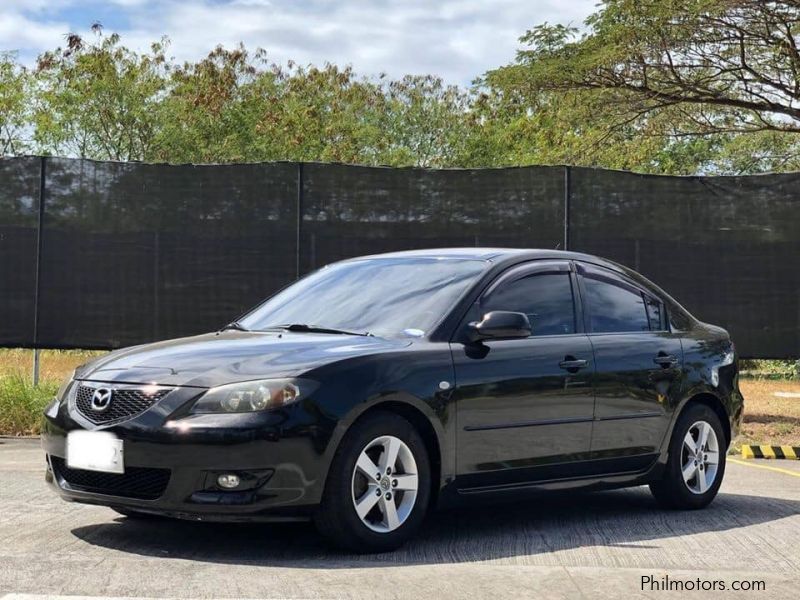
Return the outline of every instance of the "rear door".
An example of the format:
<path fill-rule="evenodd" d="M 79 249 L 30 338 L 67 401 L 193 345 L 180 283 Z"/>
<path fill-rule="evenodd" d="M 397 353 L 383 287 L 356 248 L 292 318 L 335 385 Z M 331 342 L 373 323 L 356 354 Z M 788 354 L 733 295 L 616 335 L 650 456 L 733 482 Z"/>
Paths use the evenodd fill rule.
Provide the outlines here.
<path fill-rule="evenodd" d="M 577 263 L 586 330 L 594 351 L 595 367 L 595 420 L 591 443 L 592 457 L 597 458 L 619 459 L 610 463 L 609 470 L 616 471 L 636 470 L 647 466 L 657 453 L 669 425 L 671 405 L 680 397 L 682 362 L 683 358 L 680 336 L 670 332 L 662 302 L 651 293 L 619 273 L 598 266 Z"/>

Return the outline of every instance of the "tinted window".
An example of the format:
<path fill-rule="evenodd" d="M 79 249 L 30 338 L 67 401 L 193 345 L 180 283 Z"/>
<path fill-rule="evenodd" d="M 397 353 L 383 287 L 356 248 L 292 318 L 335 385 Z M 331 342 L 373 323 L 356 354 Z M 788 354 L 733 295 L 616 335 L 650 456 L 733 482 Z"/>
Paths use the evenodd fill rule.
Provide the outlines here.
<path fill-rule="evenodd" d="M 662 313 L 663 313 L 661 302 L 649 296 L 645 295 L 645 300 L 648 317 L 651 330 L 655 331 L 664 330 Z"/>
<path fill-rule="evenodd" d="M 484 313 L 496 310 L 519 312 L 526 313 L 531 324 L 534 336 L 575 333 L 575 323 L 571 283 L 568 273 L 554 273 L 552 274 L 539 274 L 512 281 L 500 287 L 481 305 Z"/>
<path fill-rule="evenodd" d="M 650 329 L 648 316 L 643 297 L 641 293 L 609 279 L 600 278 L 590 274 L 584 276 L 584 286 L 586 291 L 591 330 L 596 333 L 609 332 L 623 332 L 646 331 Z"/>

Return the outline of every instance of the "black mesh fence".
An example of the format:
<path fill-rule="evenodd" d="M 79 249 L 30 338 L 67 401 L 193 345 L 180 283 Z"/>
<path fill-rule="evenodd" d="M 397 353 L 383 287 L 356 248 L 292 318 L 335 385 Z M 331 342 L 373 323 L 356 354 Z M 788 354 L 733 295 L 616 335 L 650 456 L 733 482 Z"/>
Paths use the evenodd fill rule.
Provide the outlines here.
<path fill-rule="evenodd" d="M 41 169 L 42 159 L 26 158 L 0 161 L 0 346 L 32 345 L 34 339 L 36 284 L 36 276 Z"/>
<path fill-rule="evenodd" d="M 743 357 L 793 357 L 800 354 L 800 238 L 798 234 L 800 174 L 741 177 L 660 177 L 591 169 L 544 167 L 478 170 L 393 169 L 310 163 L 174 166 L 26 157 L 0 160 L 0 346 L 110 348 L 214 330 L 305 272 L 341 258 L 404 249 L 454 246 L 563 247 L 609 257 L 638 270 L 668 290 L 700 318 L 730 329 Z"/>
<path fill-rule="evenodd" d="M 608 257 L 633 268 L 665 288 L 697 317 L 730 330 L 742 357 L 796 357 L 800 351 L 800 173 L 739 177 L 676 177 L 650 176 L 621 172 L 571 168 L 570 249 Z"/>
<path fill-rule="evenodd" d="M 303 164 L 302 171 L 301 271 L 306 272 L 330 262 L 349 257 L 390 251 L 431 247 L 476 246 L 530 247 L 554 248 L 563 241 L 564 211 L 564 170 L 557 167 L 537 167 L 485 170 L 443 170 L 379 168 L 326 164 Z"/>
<path fill-rule="evenodd" d="M 116 347 L 201 332 L 217 328 L 296 277 L 297 168 L 289 164 L 212 166 L 171 166 L 47 159 L 39 290 L 39 315 L 35 345 L 45 347 Z"/>

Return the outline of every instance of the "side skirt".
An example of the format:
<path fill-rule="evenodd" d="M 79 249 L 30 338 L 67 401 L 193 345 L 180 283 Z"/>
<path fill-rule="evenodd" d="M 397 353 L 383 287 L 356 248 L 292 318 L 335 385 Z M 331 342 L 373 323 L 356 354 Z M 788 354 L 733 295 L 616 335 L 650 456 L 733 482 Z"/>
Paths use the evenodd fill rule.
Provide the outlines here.
<path fill-rule="evenodd" d="M 472 474 L 455 478 L 455 490 L 459 496 L 480 496 L 498 493 L 532 490 L 537 491 L 584 488 L 591 489 L 607 489 L 611 487 L 623 487 L 643 484 L 659 477 L 661 465 L 657 462 L 659 455 L 654 453 L 626 457 L 604 458 L 568 463 L 553 464 L 514 470 L 513 480 L 508 480 L 509 474 L 503 473 Z M 501 477 L 507 481 L 497 481 Z"/>

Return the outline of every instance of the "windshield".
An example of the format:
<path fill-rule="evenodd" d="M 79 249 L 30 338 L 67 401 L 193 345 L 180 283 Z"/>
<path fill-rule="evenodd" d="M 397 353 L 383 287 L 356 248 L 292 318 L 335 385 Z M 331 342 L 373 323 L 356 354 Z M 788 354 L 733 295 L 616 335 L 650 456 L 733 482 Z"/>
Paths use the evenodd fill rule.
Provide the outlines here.
<path fill-rule="evenodd" d="M 479 276 L 487 266 L 486 262 L 472 259 L 405 257 L 356 260 L 334 264 L 313 273 L 280 292 L 240 320 L 239 325 L 251 330 L 261 330 L 296 324 L 390 337 L 398 336 L 420 337 L 429 332 L 451 308 L 453 304 Z"/>

